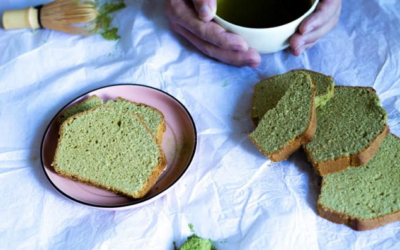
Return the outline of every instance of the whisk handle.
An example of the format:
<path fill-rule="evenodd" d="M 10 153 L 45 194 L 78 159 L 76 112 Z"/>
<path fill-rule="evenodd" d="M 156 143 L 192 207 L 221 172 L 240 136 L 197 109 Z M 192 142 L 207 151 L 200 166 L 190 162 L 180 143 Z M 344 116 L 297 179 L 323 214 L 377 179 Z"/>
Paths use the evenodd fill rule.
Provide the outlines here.
<path fill-rule="evenodd" d="M 12 10 L 5 11 L 3 15 L 3 25 L 6 30 L 12 29 L 16 29 L 27 28 L 36 29 L 41 28 L 39 17 L 39 10 L 36 8 L 31 7 L 26 9 Z"/>

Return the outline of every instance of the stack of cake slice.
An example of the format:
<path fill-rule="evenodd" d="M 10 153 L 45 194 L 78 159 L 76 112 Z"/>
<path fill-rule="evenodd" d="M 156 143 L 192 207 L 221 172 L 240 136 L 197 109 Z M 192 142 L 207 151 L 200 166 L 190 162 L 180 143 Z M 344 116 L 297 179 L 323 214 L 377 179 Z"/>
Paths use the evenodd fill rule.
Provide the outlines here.
<path fill-rule="evenodd" d="M 162 137 L 166 128 L 163 114 L 156 109 L 147 105 L 132 102 L 119 97 L 115 101 L 111 100 L 104 104 L 102 99 L 96 96 L 92 96 L 87 99 L 70 106 L 61 113 L 58 120 L 61 125 L 59 133 L 59 139 L 54 160 L 52 164 L 56 172 L 62 176 L 133 198 L 140 198 L 146 195 L 156 182 L 166 165 L 166 158 L 161 147 Z"/>
<path fill-rule="evenodd" d="M 380 106 L 379 98 L 372 88 L 335 86 L 332 78 L 318 73 L 304 70 L 294 70 L 285 74 L 265 79 L 256 84 L 252 104 L 252 120 L 257 125 L 255 130 L 248 136 L 262 153 L 274 161 L 286 160 L 301 144 L 316 173 L 324 177 L 320 197 L 318 203 L 318 211 L 319 215 L 334 222 L 346 224 L 357 230 L 365 230 L 374 228 L 400 219 L 400 193 L 398 189 L 400 185 L 400 161 L 397 157 L 400 149 L 400 140 L 393 135 L 389 134 L 386 111 Z M 316 129 L 306 129 L 312 113 L 312 102 L 316 103 Z M 304 75 L 308 75 L 317 90 L 315 96 L 309 91 L 305 91 L 302 82 L 308 81 Z M 290 150 L 284 150 L 286 145 L 296 145 Z M 276 153 L 282 150 L 286 153 L 276 157 Z M 305 141 L 302 131 L 308 131 Z"/>

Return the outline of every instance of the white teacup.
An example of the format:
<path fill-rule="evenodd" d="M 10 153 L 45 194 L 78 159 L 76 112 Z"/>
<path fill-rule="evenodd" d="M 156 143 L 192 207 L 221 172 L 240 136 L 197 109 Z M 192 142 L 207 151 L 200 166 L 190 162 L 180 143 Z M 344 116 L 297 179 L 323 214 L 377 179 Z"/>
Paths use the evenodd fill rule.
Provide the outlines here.
<path fill-rule="evenodd" d="M 288 41 L 289 39 L 296 31 L 301 22 L 314 11 L 319 1 L 320 0 L 313 0 L 313 3 L 311 7 L 307 12 L 297 19 L 286 24 L 280 26 L 269 28 L 251 28 L 239 26 L 226 21 L 218 16 L 215 16 L 214 20 L 220 25 L 228 31 L 235 33 L 243 37 L 247 42 L 249 46 L 254 49 L 263 54 L 272 53 L 285 49 L 289 46 Z"/>

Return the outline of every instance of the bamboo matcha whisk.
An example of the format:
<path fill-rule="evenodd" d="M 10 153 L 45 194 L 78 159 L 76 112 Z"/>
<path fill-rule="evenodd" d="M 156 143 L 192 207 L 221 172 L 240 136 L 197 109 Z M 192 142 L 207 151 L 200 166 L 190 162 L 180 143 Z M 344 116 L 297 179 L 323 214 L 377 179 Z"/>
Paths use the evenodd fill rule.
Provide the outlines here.
<path fill-rule="evenodd" d="M 96 19 L 99 15 L 96 9 L 95 0 L 56 0 L 56 1 L 37 7 L 32 7 L 25 9 L 5 11 L 3 15 L 3 25 L 5 29 L 10 29 L 29 28 L 33 29 L 44 28 L 80 35 L 89 35 L 96 31 L 97 27 L 96 23 Z"/>

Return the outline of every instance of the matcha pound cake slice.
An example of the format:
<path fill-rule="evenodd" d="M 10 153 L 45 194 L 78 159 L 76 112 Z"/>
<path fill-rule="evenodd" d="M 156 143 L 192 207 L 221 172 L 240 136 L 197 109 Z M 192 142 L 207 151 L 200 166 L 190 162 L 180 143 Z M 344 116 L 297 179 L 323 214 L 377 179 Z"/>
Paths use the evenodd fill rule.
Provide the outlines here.
<path fill-rule="evenodd" d="M 394 221 L 400 220 L 400 139 L 390 133 L 385 139 L 375 155 L 366 165 L 359 167 L 352 167 L 337 173 L 329 174 L 323 178 L 321 193 L 319 197 L 317 209 L 319 215 L 333 222 L 347 225 L 356 230 L 367 230 L 379 227 Z"/>
<path fill-rule="evenodd" d="M 334 82 L 332 77 L 308 70 L 293 70 L 281 75 L 277 75 L 263 80 L 256 84 L 254 89 L 254 93 L 252 101 L 251 118 L 252 116 L 253 123 L 257 125 L 260 120 L 265 113 L 276 106 L 279 101 L 286 93 L 293 81 L 294 77 L 301 73 L 308 73 L 316 87 L 316 95 L 315 99 L 316 107 L 323 106 L 333 96 L 334 90 Z"/>
<path fill-rule="evenodd" d="M 305 146 L 305 151 L 315 170 L 321 176 L 348 168 L 350 166 L 359 166 L 368 162 L 372 157 L 385 137 L 388 133 L 387 118 L 386 112 L 380 105 L 378 96 L 372 88 L 358 87 L 341 87 L 335 87 L 335 93 L 333 98 L 323 107 L 317 109 L 318 126 L 314 139 L 310 143 Z"/>
<path fill-rule="evenodd" d="M 251 140 L 262 153 L 273 161 L 280 161 L 288 158 L 290 154 L 297 150 L 301 145 L 309 142 L 313 138 L 316 128 L 316 118 L 315 103 L 314 99 L 315 95 L 315 87 L 309 75 L 304 73 L 298 73 L 298 75 L 292 79 L 293 82 L 285 94 L 274 108 L 270 110 L 265 114 L 256 128 L 249 136 Z"/>
<path fill-rule="evenodd" d="M 158 143 L 162 142 L 163 133 L 165 132 L 166 128 L 165 119 L 163 114 L 157 109 L 152 107 L 145 104 L 132 102 L 121 97 L 117 97 L 115 101 L 107 101 L 105 105 L 113 107 L 121 111 L 126 111 L 139 114 L 148 127 L 152 133 L 157 139 Z"/>
<path fill-rule="evenodd" d="M 101 106 L 76 115 L 64 122 L 60 129 L 60 136 L 57 147 L 54 161 L 52 165 L 57 173 L 68 178 L 89 184 L 134 198 L 141 198 L 148 192 L 155 183 L 166 165 L 166 159 L 162 150 L 149 130 L 137 114 L 118 111 L 111 107 Z"/>
<path fill-rule="evenodd" d="M 103 105 L 103 100 L 95 95 L 94 95 L 82 101 L 76 103 L 67 108 L 59 114 L 58 121 L 61 124 L 70 117 L 81 112 L 86 111 L 90 109 L 98 106 Z"/>

